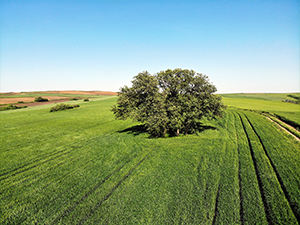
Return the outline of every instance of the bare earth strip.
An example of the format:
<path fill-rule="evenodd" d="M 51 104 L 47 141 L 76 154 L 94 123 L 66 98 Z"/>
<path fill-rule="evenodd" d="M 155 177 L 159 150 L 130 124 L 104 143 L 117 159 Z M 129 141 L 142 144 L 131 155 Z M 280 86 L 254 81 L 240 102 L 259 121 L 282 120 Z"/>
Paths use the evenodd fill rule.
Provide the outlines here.
<path fill-rule="evenodd" d="M 65 102 L 69 100 L 70 98 L 71 97 L 51 96 L 47 96 L 47 94 L 60 94 L 81 95 L 93 95 L 97 96 L 102 95 L 107 95 L 114 96 L 118 94 L 116 92 L 102 91 L 45 91 L 43 92 L 33 92 L 19 93 L 15 92 L 7 93 L 1 93 L 2 96 L 6 95 L 9 96 L 13 95 L 32 94 L 41 94 L 43 98 L 47 98 L 50 102 L 33 102 L 35 98 L 34 97 L 30 97 L 10 98 L 0 98 L 0 105 L 9 104 L 15 104 L 21 101 L 25 102 L 24 103 L 20 103 L 16 105 L 21 106 L 27 105 L 28 107 L 41 105 L 50 104 L 54 101 L 57 103 Z M 77 98 L 81 99 L 80 97 Z"/>
<path fill-rule="evenodd" d="M 27 97 L 25 98 L 0 98 L 0 104 L 5 104 L 18 103 L 19 101 L 23 101 L 24 103 L 29 102 L 35 101 L 33 100 L 36 98 L 32 97 Z M 43 96 L 41 97 L 46 98 L 50 101 L 57 100 L 67 100 L 70 98 L 66 97 L 52 96 Z"/>
<path fill-rule="evenodd" d="M 102 91 L 47 91 L 42 93 L 62 94 L 75 94 L 92 95 L 117 95 L 117 93 L 116 92 Z"/>
<path fill-rule="evenodd" d="M 300 141 L 300 139 L 292 133 L 285 128 L 275 121 L 273 120 L 269 117 L 265 115 L 265 117 L 275 124 L 284 131 L 288 133 L 292 136 L 298 141 Z M 290 127 L 290 128 L 296 130 L 294 131 L 298 131 L 296 129 L 289 125 L 285 123 L 286 125 Z"/>

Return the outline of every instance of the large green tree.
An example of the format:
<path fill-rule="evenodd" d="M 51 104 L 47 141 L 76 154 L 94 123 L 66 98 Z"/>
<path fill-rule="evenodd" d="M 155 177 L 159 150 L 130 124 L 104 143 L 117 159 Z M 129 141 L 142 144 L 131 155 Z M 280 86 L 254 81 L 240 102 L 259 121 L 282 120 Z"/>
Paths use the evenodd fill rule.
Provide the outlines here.
<path fill-rule="evenodd" d="M 132 87 L 125 86 L 121 88 L 118 97 L 117 104 L 113 106 L 112 111 L 115 115 L 116 119 L 120 119 L 124 120 L 128 118 L 144 123 L 149 133 L 153 136 L 157 137 L 164 136 L 166 133 L 179 135 L 181 133 L 187 134 L 196 132 L 200 121 L 204 117 L 211 119 L 221 116 L 225 107 L 222 103 L 220 96 L 214 94 L 217 90 L 215 86 L 210 82 L 207 76 L 196 72 L 192 70 L 175 69 L 173 70 L 169 69 L 152 75 L 146 71 L 138 74 L 132 82 Z"/>

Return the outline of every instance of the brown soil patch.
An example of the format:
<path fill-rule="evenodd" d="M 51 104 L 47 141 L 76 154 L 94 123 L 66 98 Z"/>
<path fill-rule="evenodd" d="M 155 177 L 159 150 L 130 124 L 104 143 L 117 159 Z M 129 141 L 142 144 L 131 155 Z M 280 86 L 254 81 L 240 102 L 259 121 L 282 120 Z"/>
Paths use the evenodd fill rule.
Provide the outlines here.
<path fill-rule="evenodd" d="M 27 97 L 25 98 L 0 98 L 0 104 L 9 104 L 16 103 L 20 101 L 21 101 L 25 102 L 23 103 L 30 102 L 34 101 L 35 98 L 33 97 Z M 70 99 L 67 97 L 51 96 L 42 96 L 43 98 L 47 98 L 49 101 L 62 100 L 62 99 L 66 100 Z"/>
<path fill-rule="evenodd" d="M 116 92 L 102 91 L 48 91 L 44 92 L 41 93 L 45 93 L 60 94 L 66 94 L 83 95 L 117 95 L 117 93 Z"/>
<path fill-rule="evenodd" d="M 67 101 L 71 98 L 70 97 L 52 96 L 47 96 L 47 94 L 60 94 L 81 95 L 96 95 L 94 96 L 103 95 L 107 95 L 114 96 L 118 94 L 116 92 L 102 91 L 45 91 L 43 92 L 24 92 L 22 93 L 18 92 L 0 93 L 0 96 L 4 97 L 5 96 L 22 95 L 31 94 L 35 94 L 40 96 L 49 100 L 49 102 L 33 102 L 35 98 L 36 97 L 30 97 L 10 98 L 0 98 L 0 105 L 9 104 L 14 104 L 18 105 L 19 106 L 27 105 L 28 107 L 33 106 L 49 104 L 55 102 L 59 103 Z M 20 103 L 16 104 L 16 102 L 22 101 L 25 103 Z M 75 98 L 82 99 L 82 97 L 77 97 Z"/>
<path fill-rule="evenodd" d="M 23 106 L 25 105 L 29 107 L 36 106 L 44 105 L 49 104 L 53 104 L 54 102 L 57 103 L 61 103 L 69 101 L 69 99 L 66 99 L 64 100 L 51 101 L 47 102 L 39 102 L 29 103 L 15 104 L 18 106 Z"/>

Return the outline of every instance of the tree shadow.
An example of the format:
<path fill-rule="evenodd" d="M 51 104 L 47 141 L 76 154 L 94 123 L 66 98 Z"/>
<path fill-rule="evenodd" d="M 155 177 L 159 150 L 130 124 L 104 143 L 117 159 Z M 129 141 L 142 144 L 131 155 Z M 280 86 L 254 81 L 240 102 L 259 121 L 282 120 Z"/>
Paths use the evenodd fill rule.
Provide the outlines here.
<path fill-rule="evenodd" d="M 147 131 L 146 126 L 142 124 L 143 125 L 139 125 L 133 126 L 129 128 L 127 128 L 121 131 L 117 131 L 120 133 L 124 133 L 133 134 L 135 136 L 145 133 L 147 133 Z"/>
<path fill-rule="evenodd" d="M 197 127 L 197 132 L 199 132 L 200 133 L 205 131 L 206 130 L 210 130 L 208 129 L 214 130 L 218 129 L 217 128 L 213 126 L 209 126 L 201 125 Z"/>
<path fill-rule="evenodd" d="M 124 133 L 131 134 L 135 136 L 146 133 L 148 133 L 145 125 L 141 124 L 143 125 L 138 125 L 130 127 L 120 131 L 117 132 L 121 133 Z M 213 126 L 207 126 L 200 123 L 197 123 L 196 128 L 196 134 L 200 134 L 200 133 L 210 129 L 212 130 L 216 130 L 217 128 Z M 173 137 L 177 136 L 175 132 L 169 134 L 164 138 L 169 137 Z M 153 138 L 155 137 L 149 136 L 149 138 Z M 193 133 L 189 133 L 187 134 L 191 134 Z"/>

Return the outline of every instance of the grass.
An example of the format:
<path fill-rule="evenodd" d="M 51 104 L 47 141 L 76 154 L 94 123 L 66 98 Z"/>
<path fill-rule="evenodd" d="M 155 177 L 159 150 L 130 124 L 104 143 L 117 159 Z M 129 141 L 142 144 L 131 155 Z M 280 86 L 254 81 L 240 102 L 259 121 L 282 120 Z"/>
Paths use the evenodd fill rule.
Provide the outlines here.
<path fill-rule="evenodd" d="M 229 107 L 254 110 L 263 111 L 275 114 L 278 117 L 285 122 L 299 129 L 300 129 L 300 105 L 291 103 L 282 102 L 281 99 L 285 98 L 289 98 L 288 95 L 300 96 L 300 93 L 289 93 L 285 94 L 249 94 L 249 96 L 244 94 L 249 97 L 243 97 L 245 95 L 240 94 L 223 94 L 222 97 L 224 103 Z M 272 99 L 278 99 L 273 101 Z"/>
<path fill-rule="evenodd" d="M 242 123 L 241 118 L 239 113 L 235 112 L 236 132 L 238 143 L 239 167 L 239 181 L 240 185 L 241 215 L 241 221 L 244 223 L 250 221 L 254 224 L 267 224 L 267 220 L 261 193 L 260 191 L 258 179 L 256 170 L 255 165 L 253 162 L 253 157 L 251 151 L 249 140 Z"/>
<path fill-rule="evenodd" d="M 80 108 L 73 110 L 67 110 L 50 113 L 51 104 L 16 110 L 0 112 L 0 224 L 163 224 L 249 224 L 284 223 L 299 224 L 299 183 L 300 145 L 294 139 L 282 133 L 269 121 L 259 114 L 236 109 L 232 107 L 228 109 L 224 117 L 216 121 L 203 121 L 205 128 L 196 135 L 192 135 L 157 139 L 150 138 L 138 123 L 115 120 L 110 110 L 117 98 L 113 96 L 95 98 L 89 102 L 80 102 Z"/>
<path fill-rule="evenodd" d="M 233 94 L 219 94 L 223 97 L 230 98 L 249 99 L 265 100 L 274 101 L 283 101 L 287 99 L 290 100 L 298 100 L 300 97 L 300 93 L 251 93 L 237 93 Z"/>
<path fill-rule="evenodd" d="M 248 137 L 249 142 L 254 165 L 256 169 L 257 177 L 263 200 L 267 219 L 269 223 L 276 224 L 288 224 L 286 223 L 296 224 L 297 222 L 296 218 L 290 206 L 288 201 L 285 196 L 279 181 L 274 167 L 270 158 L 266 152 L 264 145 L 257 134 L 253 128 L 252 124 L 248 118 L 244 115 L 240 114 L 243 124 L 243 126 Z"/>

